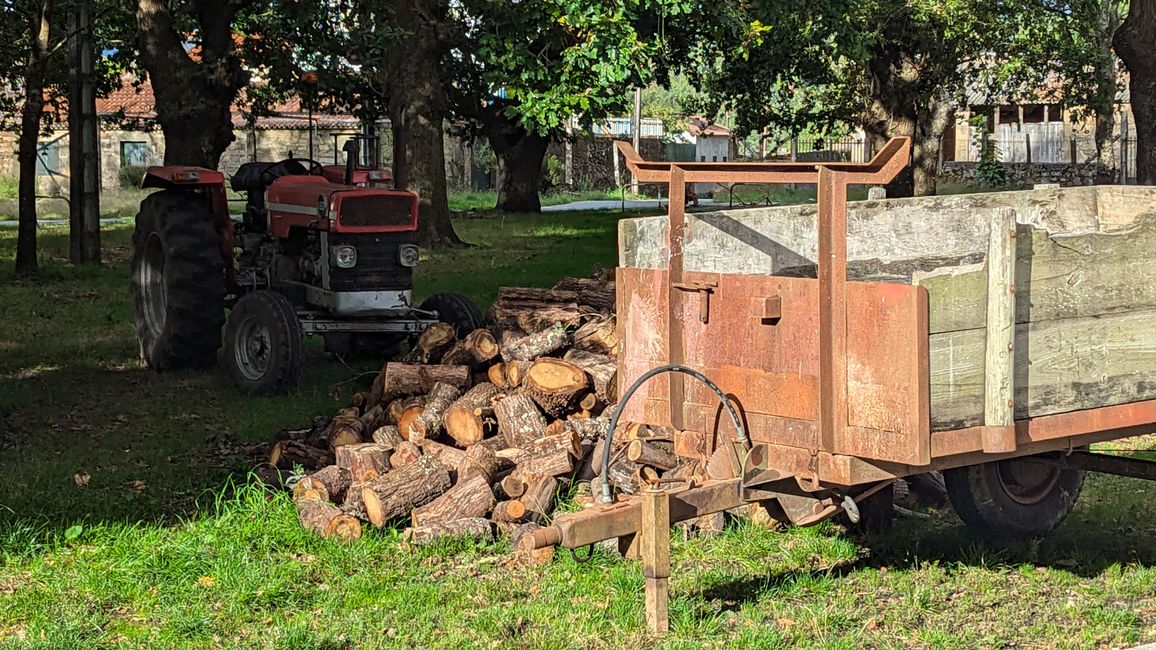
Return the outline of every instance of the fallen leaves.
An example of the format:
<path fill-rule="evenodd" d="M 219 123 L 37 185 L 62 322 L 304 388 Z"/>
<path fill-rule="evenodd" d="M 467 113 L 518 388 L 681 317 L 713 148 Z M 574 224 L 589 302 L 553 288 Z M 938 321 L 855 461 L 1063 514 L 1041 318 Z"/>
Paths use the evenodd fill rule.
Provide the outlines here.
<path fill-rule="evenodd" d="M 74 474 L 73 479 L 74 483 L 79 487 L 87 487 L 92 477 L 86 472 L 82 472 L 80 473 Z"/>

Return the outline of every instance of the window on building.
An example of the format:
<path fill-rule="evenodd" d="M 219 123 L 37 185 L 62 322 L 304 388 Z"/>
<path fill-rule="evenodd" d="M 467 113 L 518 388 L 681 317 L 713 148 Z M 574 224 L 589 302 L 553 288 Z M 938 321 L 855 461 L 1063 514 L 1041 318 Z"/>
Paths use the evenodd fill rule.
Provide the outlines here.
<path fill-rule="evenodd" d="M 48 142 L 40 145 L 38 152 L 38 163 L 36 167 L 36 176 L 52 176 L 60 173 L 59 149 L 57 142 Z"/>
<path fill-rule="evenodd" d="M 120 146 L 120 167 L 140 166 L 144 166 L 148 164 L 148 143 L 141 141 L 121 141 Z"/>

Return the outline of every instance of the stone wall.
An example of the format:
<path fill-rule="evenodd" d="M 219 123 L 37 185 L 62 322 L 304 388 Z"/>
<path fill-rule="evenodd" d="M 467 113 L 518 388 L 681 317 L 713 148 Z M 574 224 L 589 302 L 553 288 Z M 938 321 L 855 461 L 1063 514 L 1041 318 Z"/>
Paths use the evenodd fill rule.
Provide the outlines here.
<path fill-rule="evenodd" d="M 629 181 L 629 175 L 620 156 L 618 158 L 618 167 L 619 177 L 615 179 L 614 151 L 613 140 L 609 138 L 591 137 L 577 137 L 571 143 L 572 177 L 571 187 L 578 189 L 613 189 Z M 658 161 L 665 160 L 665 145 L 661 139 L 653 138 L 643 138 L 640 142 L 640 154 L 644 159 Z M 547 156 L 553 156 L 565 165 L 566 159 L 566 143 L 552 143 L 548 149 Z"/>
<path fill-rule="evenodd" d="M 1114 171 L 1098 163 L 1002 163 L 1007 187 L 1026 187 L 1036 184 L 1057 184 L 1067 187 L 1111 183 L 1114 178 Z M 944 162 L 941 168 L 938 180 L 942 183 L 951 183 L 967 185 L 977 185 L 981 184 L 976 175 L 977 162 Z"/>

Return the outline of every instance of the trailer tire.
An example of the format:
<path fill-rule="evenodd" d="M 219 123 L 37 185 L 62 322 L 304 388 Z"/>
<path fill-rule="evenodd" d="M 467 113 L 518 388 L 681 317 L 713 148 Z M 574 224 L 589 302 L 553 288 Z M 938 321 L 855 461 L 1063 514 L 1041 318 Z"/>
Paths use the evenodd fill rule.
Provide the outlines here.
<path fill-rule="evenodd" d="M 1085 472 L 1032 461 L 1028 458 L 1017 458 L 946 470 L 943 474 L 949 498 L 954 510 L 969 528 L 984 538 L 995 540 L 1041 537 L 1055 529 L 1069 514 L 1077 501 L 1085 478 Z"/>
<path fill-rule="evenodd" d="M 292 303 L 279 293 L 263 290 L 247 294 L 237 301 L 229 317 L 226 332 L 225 356 L 233 381 L 241 391 L 248 395 L 274 395 L 288 393 L 299 385 L 303 363 L 303 344 L 301 326 Z"/>
<path fill-rule="evenodd" d="M 453 325 L 457 336 L 461 339 L 474 330 L 486 327 L 484 316 L 473 302 L 464 296 L 454 293 L 438 293 L 424 300 L 418 309 L 437 312 L 441 321 Z"/>
<path fill-rule="evenodd" d="M 225 264 L 215 218 L 206 198 L 193 192 L 163 189 L 143 199 L 135 221 L 131 283 L 135 328 L 143 360 L 156 371 L 212 367 L 221 344 L 221 331 L 225 321 Z"/>

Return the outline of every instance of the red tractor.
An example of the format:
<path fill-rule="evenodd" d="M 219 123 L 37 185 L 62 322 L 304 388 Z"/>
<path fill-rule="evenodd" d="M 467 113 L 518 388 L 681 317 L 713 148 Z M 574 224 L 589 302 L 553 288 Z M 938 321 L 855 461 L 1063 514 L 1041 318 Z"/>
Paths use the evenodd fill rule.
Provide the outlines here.
<path fill-rule="evenodd" d="M 411 300 L 412 273 L 420 254 L 413 240 L 418 221 L 417 195 L 388 188 L 390 172 L 362 159 L 362 145 L 376 152 L 376 138 L 352 134 L 343 145 L 345 164 L 324 165 L 308 158 L 244 163 L 231 178 L 231 189 L 247 194 L 246 207 L 238 221 L 229 214 L 224 173 L 197 167 L 150 167 L 142 186 L 160 189 L 143 200 L 135 223 L 132 284 L 136 329 L 144 360 L 158 371 L 208 367 L 215 362 L 224 331 L 225 361 L 238 387 L 247 394 L 275 394 L 290 391 L 299 383 L 303 359 L 303 335 L 321 335 L 328 353 L 395 352 L 434 321 L 453 323 L 461 335 L 484 325 L 482 314 L 467 298 L 454 294 L 437 294 L 415 307 Z"/>

